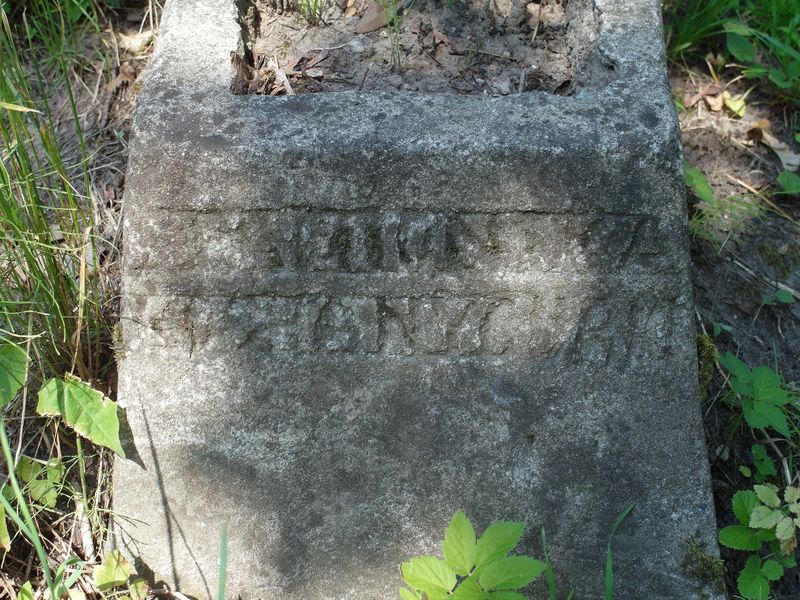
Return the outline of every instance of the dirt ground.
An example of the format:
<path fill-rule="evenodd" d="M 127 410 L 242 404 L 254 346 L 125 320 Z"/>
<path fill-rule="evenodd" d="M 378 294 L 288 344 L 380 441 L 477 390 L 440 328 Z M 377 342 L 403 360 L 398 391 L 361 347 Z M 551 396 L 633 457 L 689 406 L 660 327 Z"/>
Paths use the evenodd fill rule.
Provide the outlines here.
<path fill-rule="evenodd" d="M 248 45 L 246 64 L 239 65 L 241 75 L 234 89 L 239 93 L 285 94 L 356 90 L 399 90 L 469 94 L 505 95 L 533 90 L 564 94 L 571 93 L 573 69 L 589 49 L 594 15 L 588 1 L 542 0 L 540 4 L 521 0 L 461 0 L 449 2 L 438 0 L 399 1 L 398 18 L 387 27 L 387 13 L 395 0 L 339 0 L 325 4 L 315 26 L 309 26 L 309 18 L 301 13 L 303 4 L 285 4 L 277 0 L 258 0 L 240 15 Z"/>
<path fill-rule="evenodd" d="M 720 352 L 732 351 L 750 365 L 768 365 L 782 373 L 788 382 L 800 382 L 800 302 L 788 304 L 773 301 L 776 289 L 800 290 L 800 207 L 797 197 L 759 196 L 759 192 L 775 191 L 776 176 L 784 169 L 779 152 L 800 153 L 791 139 L 791 121 L 799 116 L 789 108 L 755 92 L 747 98 L 745 115 L 737 116 L 720 101 L 726 82 L 716 82 L 699 66 L 690 73 L 676 66 L 670 75 L 674 96 L 688 107 L 680 113 L 685 159 L 704 173 L 716 198 L 737 197 L 737 201 L 709 207 L 688 193 L 690 216 L 693 220 L 692 267 L 698 332 L 710 335 Z M 731 428 L 732 415 L 718 398 L 723 379 L 718 372 L 706 392 L 705 423 L 719 527 L 735 523 L 730 504 L 734 491 L 753 486 L 737 467 L 753 463 L 749 448 L 756 441 L 742 428 Z M 786 574 L 773 591 L 775 599 L 786 600 L 800 598 L 800 574 L 796 568 Z M 729 590 L 735 590 L 735 575 L 743 565 L 745 554 L 721 548 L 729 573 Z M 727 87 L 733 99 L 746 90 L 735 85 Z"/>

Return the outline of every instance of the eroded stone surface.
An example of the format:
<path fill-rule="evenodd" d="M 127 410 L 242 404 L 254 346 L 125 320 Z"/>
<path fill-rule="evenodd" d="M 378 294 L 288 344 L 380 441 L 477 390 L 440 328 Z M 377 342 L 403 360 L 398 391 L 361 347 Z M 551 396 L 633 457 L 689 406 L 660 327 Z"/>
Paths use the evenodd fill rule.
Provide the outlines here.
<path fill-rule="evenodd" d="M 161 37 L 136 118 L 126 202 L 123 340 L 119 395 L 130 425 L 132 461 L 117 463 L 114 508 L 137 521 L 117 520 L 118 539 L 136 559 L 139 570 L 202 599 L 216 590 L 219 529 L 229 527 L 229 596 L 283 600 L 395 599 L 401 560 L 437 548 L 451 513 L 462 507 L 481 527 L 497 519 L 525 519 L 529 527 L 522 550 L 540 554 L 539 527 L 545 527 L 561 587 L 581 598 L 601 598 L 607 534 L 618 513 L 631 501 L 637 506 L 615 539 L 615 580 L 619 599 L 697 598 L 706 583 L 692 580 L 680 567 L 689 539 L 698 538 L 714 552 L 714 521 L 699 411 L 679 149 L 675 117 L 664 73 L 658 2 L 649 0 L 599 1 L 598 54 L 615 66 L 614 82 L 591 81 L 598 71 L 588 69 L 573 98 L 534 93 L 491 99 L 412 94 L 332 94 L 290 98 L 232 96 L 229 52 L 239 39 L 236 6 L 227 0 L 173 0 L 167 4 Z"/>

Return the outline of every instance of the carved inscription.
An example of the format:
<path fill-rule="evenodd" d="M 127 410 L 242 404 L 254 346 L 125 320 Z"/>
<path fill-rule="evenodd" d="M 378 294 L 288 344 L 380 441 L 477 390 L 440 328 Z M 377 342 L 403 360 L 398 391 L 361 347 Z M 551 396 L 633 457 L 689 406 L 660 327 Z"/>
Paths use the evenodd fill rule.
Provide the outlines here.
<path fill-rule="evenodd" d="M 651 267 L 670 264 L 670 256 L 662 246 L 656 218 L 641 215 L 505 213 L 437 213 L 402 211 L 319 211 L 275 210 L 232 213 L 165 213 L 165 222 L 152 222 L 151 227 L 169 229 L 179 243 L 195 250 L 179 260 L 169 247 L 153 248 L 145 256 L 131 252 L 131 264 L 137 268 L 188 272 L 210 264 L 218 266 L 220 270 L 252 270 L 262 273 L 461 273 L 468 271 L 559 271 L 564 272 L 609 271 L 638 266 Z"/>
<path fill-rule="evenodd" d="M 570 293 L 570 278 L 642 266 L 651 272 L 672 261 L 661 247 L 657 219 L 641 215 L 505 213 L 460 213 L 397 211 L 306 211 L 290 209 L 231 213 L 194 213 L 185 221 L 171 214 L 169 226 L 182 233 L 186 245 L 197 249 L 190 261 L 171 266 L 169 248 L 159 248 L 131 268 L 147 276 L 159 268 L 170 272 L 169 285 L 186 295 L 227 297 L 232 289 L 249 297 L 232 299 L 210 313 L 191 315 L 193 343 L 220 338 L 212 332 L 227 331 L 224 343 L 255 346 L 260 352 L 283 354 L 321 354 L 338 353 L 403 356 L 551 356 L 570 338 L 591 299 Z M 155 269 L 143 268 L 149 260 L 158 265 Z M 217 265 L 211 274 L 204 265 Z"/>
<path fill-rule="evenodd" d="M 258 297 L 229 300 L 226 305 L 199 303 L 190 311 L 193 339 L 202 345 L 211 339 L 241 347 L 246 345 L 266 353 L 310 354 L 323 353 L 380 354 L 398 356 L 421 355 L 498 356 L 515 353 L 546 357 L 565 339 L 581 311 L 576 301 L 552 308 L 533 297 L 355 297 L 336 297 L 320 295 L 295 297 Z"/>

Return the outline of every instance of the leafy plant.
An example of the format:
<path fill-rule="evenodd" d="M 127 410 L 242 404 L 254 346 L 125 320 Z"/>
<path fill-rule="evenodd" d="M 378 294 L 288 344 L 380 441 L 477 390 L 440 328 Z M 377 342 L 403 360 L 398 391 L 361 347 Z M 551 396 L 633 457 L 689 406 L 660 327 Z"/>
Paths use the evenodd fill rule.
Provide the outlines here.
<path fill-rule="evenodd" d="M 526 596 L 519 591 L 544 573 L 550 600 L 557 600 L 558 594 L 554 570 L 549 558 L 545 530 L 541 531 L 544 561 L 521 555 L 509 555 L 517 546 L 524 532 L 525 524 L 521 522 L 499 521 L 491 524 L 478 539 L 472 524 L 463 511 L 458 510 L 447 527 L 442 547 L 443 559 L 431 556 L 415 557 L 401 565 L 401 574 L 409 588 L 400 588 L 401 600 L 525 600 Z M 604 588 L 605 600 L 613 600 L 614 577 L 613 572 L 612 542 L 617 530 L 633 509 L 632 503 L 622 511 L 613 524 L 607 543 Z M 567 600 L 572 600 L 574 591 L 570 591 Z"/>
<path fill-rule="evenodd" d="M 444 560 L 431 556 L 415 557 L 401 565 L 401 573 L 404 580 L 411 589 L 401 588 L 400 595 L 403 600 L 442 600 L 446 598 L 457 600 L 524 600 L 525 596 L 516 591 L 528 585 L 547 569 L 547 563 L 528 556 L 510 555 L 521 539 L 525 526 L 522 522 L 500 521 L 490 525 L 478 539 L 473 526 L 463 511 L 457 511 L 447 528 L 442 546 Z"/>
<path fill-rule="evenodd" d="M 719 362 L 731 376 L 728 382 L 732 393 L 729 397 L 730 402 L 740 405 L 744 417 L 749 426 L 755 429 L 764 429 L 771 428 L 786 437 L 791 435 L 784 408 L 788 404 L 792 401 L 792 394 L 785 386 L 780 376 L 768 366 L 758 366 L 751 368 L 731 353 L 731 351 L 719 357 Z"/>
<path fill-rule="evenodd" d="M 767 600 L 771 583 L 781 579 L 786 568 L 796 567 L 794 551 L 797 546 L 797 530 L 800 525 L 800 488 L 789 486 L 783 492 L 783 502 L 779 495 L 779 490 L 774 484 L 755 485 L 753 490 L 740 490 L 733 496 L 732 507 L 739 524 L 720 529 L 718 538 L 721 544 L 730 548 L 751 553 L 737 579 L 737 587 L 740 594 L 748 600 Z"/>

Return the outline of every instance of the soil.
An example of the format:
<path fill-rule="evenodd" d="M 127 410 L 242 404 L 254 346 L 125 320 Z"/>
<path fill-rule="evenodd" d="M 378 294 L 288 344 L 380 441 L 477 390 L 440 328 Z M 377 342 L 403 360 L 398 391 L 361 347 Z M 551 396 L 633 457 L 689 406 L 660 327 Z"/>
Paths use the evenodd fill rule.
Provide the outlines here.
<path fill-rule="evenodd" d="M 799 115 L 792 109 L 754 91 L 747 99 L 746 113 L 740 118 L 718 101 L 726 88 L 734 98 L 747 89 L 713 80 L 699 64 L 692 72 L 676 67 L 670 75 L 675 98 L 689 107 L 680 113 L 685 159 L 703 172 L 717 199 L 737 198 L 739 209 L 729 204 L 704 226 L 695 229 L 692 245 L 692 266 L 698 334 L 707 334 L 720 353 L 731 351 L 751 366 L 767 365 L 782 373 L 789 386 L 797 388 L 800 378 L 800 304 L 764 303 L 781 285 L 793 291 L 795 299 L 800 286 L 800 208 L 797 197 L 759 195 L 774 192 L 776 177 L 785 167 L 766 141 L 784 143 L 792 153 L 800 152 L 790 133 Z M 756 441 L 748 428 L 736 425 L 741 411 L 730 409 L 723 400 L 725 378 L 710 364 L 711 381 L 704 391 L 705 426 L 719 528 L 736 523 L 731 507 L 731 499 L 736 490 L 751 488 L 754 482 L 743 476 L 738 467 L 754 465 L 750 448 Z M 792 569 L 774 587 L 771 594 L 778 600 L 800 599 L 800 570 Z M 736 578 L 748 555 L 722 547 L 721 552 L 726 562 L 728 591 L 735 595 Z M 689 192 L 690 219 L 701 217 L 708 207 Z M 779 462 L 775 449 L 788 456 L 790 448 L 778 438 L 769 446 L 772 459 Z"/>
<path fill-rule="evenodd" d="M 301 4 L 283 6 L 283 0 L 253 0 L 240 14 L 246 49 L 244 61 L 232 56 L 239 74 L 232 88 L 234 92 L 271 94 L 329 92 L 355 90 L 400 90 L 441 93 L 505 95 L 536 90 L 565 95 L 573 92 L 573 74 L 590 52 L 594 31 L 594 13 L 588 0 L 541 0 L 541 4 L 518 0 L 417 0 L 403 8 L 403 0 L 399 0 L 397 26 L 387 24 L 387 12 L 396 0 L 340 0 L 325 3 L 318 24 L 312 26 L 302 14 Z"/>

